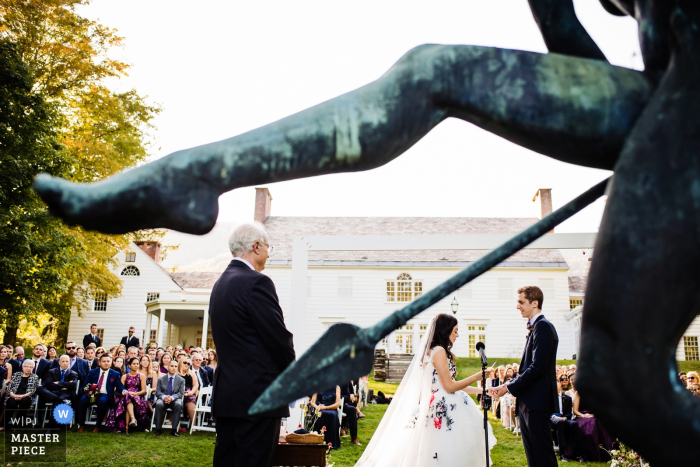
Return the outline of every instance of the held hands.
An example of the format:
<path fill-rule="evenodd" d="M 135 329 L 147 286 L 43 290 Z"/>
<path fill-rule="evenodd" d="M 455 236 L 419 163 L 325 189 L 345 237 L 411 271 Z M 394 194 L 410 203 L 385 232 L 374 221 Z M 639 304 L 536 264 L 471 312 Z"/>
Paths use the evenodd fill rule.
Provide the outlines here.
<path fill-rule="evenodd" d="M 487 391 L 491 397 L 498 398 L 502 397 L 504 395 L 508 392 L 506 386 L 507 385 L 503 385 L 493 388 L 492 388 Z"/>

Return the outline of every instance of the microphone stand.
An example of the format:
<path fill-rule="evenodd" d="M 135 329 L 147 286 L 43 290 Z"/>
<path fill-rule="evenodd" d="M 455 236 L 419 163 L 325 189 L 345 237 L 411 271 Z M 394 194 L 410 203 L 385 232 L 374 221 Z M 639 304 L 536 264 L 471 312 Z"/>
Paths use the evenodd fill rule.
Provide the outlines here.
<path fill-rule="evenodd" d="M 486 373 L 485 373 L 487 365 L 485 359 L 482 359 L 482 387 L 483 391 L 482 398 L 482 404 L 484 416 L 484 428 L 485 440 L 486 466 L 489 466 L 489 451 L 488 428 L 488 410 L 486 402 L 487 391 L 486 386 Z"/>

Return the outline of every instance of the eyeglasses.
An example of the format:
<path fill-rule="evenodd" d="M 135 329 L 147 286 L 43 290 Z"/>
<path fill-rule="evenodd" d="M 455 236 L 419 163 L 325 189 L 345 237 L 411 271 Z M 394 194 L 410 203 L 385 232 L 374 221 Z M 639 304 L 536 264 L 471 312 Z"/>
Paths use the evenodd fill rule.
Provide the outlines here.
<path fill-rule="evenodd" d="M 687 379 L 690 380 L 694 380 L 697 378 L 693 376 L 688 376 Z"/>
<path fill-rule="evenodd" d="M 268 249 L 268 253 L 271 254 L 274 249 L 274 247 L 264 243 L 258 241 L 259 245 L 263 245 L 267 247 Z"/>
<path fill-rule="evenodd" d="M 75 347 L 67 347 L 64 349 L 69 350 L 74 350 L 77 348 Z"/>
<path fill-rule="evenodd" d="M 190 363 L 186 362 L 183 362 L 183 365 L 190 366 Z"/>
<path fill-rule="evenodd" d="M 569 381 L 568 378 L 564 378 L 560 379 L 560 382 L 567 382 Z"/>

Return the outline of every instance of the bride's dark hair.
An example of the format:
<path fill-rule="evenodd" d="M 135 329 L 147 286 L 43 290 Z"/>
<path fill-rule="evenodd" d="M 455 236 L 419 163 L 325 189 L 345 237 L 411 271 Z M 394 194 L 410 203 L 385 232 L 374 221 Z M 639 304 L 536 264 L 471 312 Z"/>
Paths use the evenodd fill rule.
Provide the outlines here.
<path fill-rule="evenodd" d="M 449 338 L 455 326 L 458 326 L 458 321 L 454 316 L 445 313 L 437 315 L 436 322 L 433 338 L 430 344 L 430 349 L 439 346 L 445 349 L 449 360 L 454 361 L 454 356 L 451 351 L 452 343 Z"/>

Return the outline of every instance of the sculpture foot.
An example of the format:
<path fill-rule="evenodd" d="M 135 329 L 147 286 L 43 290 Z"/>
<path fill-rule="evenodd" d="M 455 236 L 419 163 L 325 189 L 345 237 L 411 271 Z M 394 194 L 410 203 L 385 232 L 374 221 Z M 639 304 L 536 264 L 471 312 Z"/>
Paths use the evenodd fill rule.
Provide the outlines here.
<path fill-rule="evenodd" d="M 162 177 L 151 178 L 138 170 L 122 173 L 100 182 L 86 184 L 74 183 L 45 174 L 38 175 L 34 182 L 34 188 L 48 206 L 51 213 L 60 218 L 68 225 L 80 225 L 86 229 L 111 234 L 121 234 L 142 229 L 159 228 L 168 228 L 192 234 L 203 234 L 209 232 L 215 224 L 218 214 L 218 191 L 208 184 L 191 177 L 181 180 Z"/>

